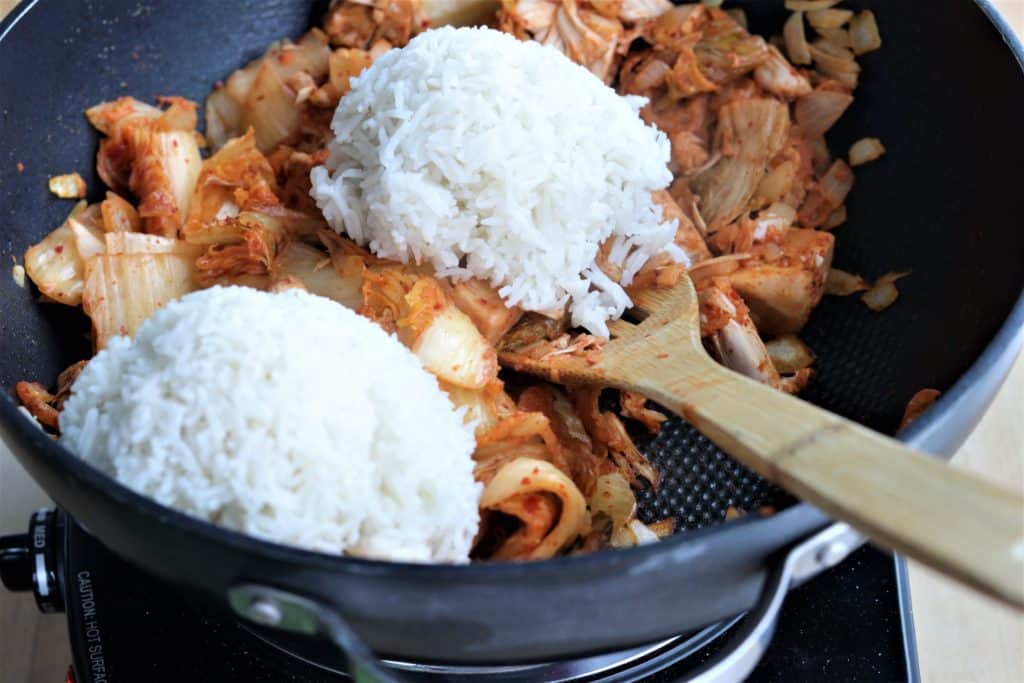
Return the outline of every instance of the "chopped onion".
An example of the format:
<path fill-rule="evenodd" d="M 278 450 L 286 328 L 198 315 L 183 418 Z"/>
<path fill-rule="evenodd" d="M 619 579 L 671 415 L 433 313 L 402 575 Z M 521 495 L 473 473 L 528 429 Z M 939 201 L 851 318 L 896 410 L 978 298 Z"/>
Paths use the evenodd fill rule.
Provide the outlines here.
<path fill-rule="evenodd" d="M 898 291 L 894 284 L 895 281 L 909 274 L 909 271 L 897 273 L 888 273 L 880 277 L 869 290 L 860 298 L 873 312 L 879 312 L 887 308 L 893 304 L 898 297 Z"/>
<path fill-rule="evenodd" d="M 779 201 L 788 195 L 796 180 L 798 165 L 796 160 L 787 159 L 766 174 L 759 184 L 751 203 L 751 209 L 756 209 Z"/>
<path fill-rule="evenodd" d="M 833 45 L 847 49 L 852 46 L 850 34 L 846 29 L 840 28 L 827 29 L 817 28 L 816 31 L 819 35 Z"/>
<path fill-rule="evenodd" d="M 783 33 L 786 49 L 789 59 L 794 64 L 804 65 L 811 64 L 812 59 L 806 37 L 802 12 L 794 12 L 784 24 Z"/>
<path fill-rule="evenodd" d="M 806 15 L 809 22 L 815 29 L 833 29 L 841 27 L 849 21 L 854 15 L 854 11 L 843 9 L 826 9 L 809 10 Z"/>
<path fill-rule="evenodd" d="M 23 266 L 15 262 L 12 267 L 12 278 L 15 284 L 20 288 L 24 288 L 25 284 L 25 270 Z"/>
<path fill-rule="evenodd" d="M 814 138 L 822 136 L 836 123 L 853 101 L 853 96 L 846 93 L 825 89 L 819 87 L 812 92 L 797 99 L 794 108 L 794 117 L 805 137 Z"/>
<path fill-rule="evenodd" d="M 869 285 L 865 279 L 860 276 L 835 268 L 831 268 L 828 273 L 825 284 L 825 293 L 830 295 L 845 296 L 861 291 L 869 290 Z"/>
<path fill-rule="evenodd" d="M 831 206 L 835 208 L 843 204 L 854 183 L 854 174 L 848 165 L 841 160 L 836 159 L 819 181 L 819 187 Z"/>
<path fill-rule="evenodd" d="M 791 374 L 808 367 L 813 364 L 815 357 L 809 348 L 796 335 L 788 334 L 766 342 L 765 346 L 777 371 L 781 374 Z"/>
<path fill-rule="evenodd" d="M 877 159 L 884 155 L 886 150 L 878 138 L 862 138 L 854 143 L 850 148 L 849 153 L 849 162 L 851 166 L 857 166 L 868 163 Z"/>
<path fill-rule="evenodd" d="M 850 34 L 853 52 L 859 56 L 880 48 L 882 43 L 879 31 L 873 12 L 869 10 L 863 10 L 850 21 Z"/>
<path fill-rule="evenodd" d="M 847 210 L 844 203 L 830 213 L 823 224 L 822 228 L 826 230 L 831 230 L 843 224 L 847 219 Z"/>
<path fill-rule="evenodd" d="M 49 190 L 58 197 L 63 198 L 81 198 L 85 197 L 86 191 L 86 184 L 82 177 L 76 172 L 74 173 L 50 177 L 48 183 Z"/>
<path fill-rule="evenodd" d="M 820 74 L 838 81 L 845 87 L 852 91 L 857 86 L 860 69 L 851 52 L 844 47 L 831 43 L 824 39 L 820 38 L 808 47 L 814 61 L 816 69 Z"/>
<path fill-rule="evenodd" d="M 853 67 L 848 64 L 838 65 L 837 68 L 841 70 L 859 71 L 859 66 L 856 65 L 854 52 L 845 47 L 833 43 L 824 37 L 820 37 L 811 44 L 810 48 L 813 56 L 817 59 L 816 52 L 820 51 L 829 57 L 833 57 L 842 62 L 853 62 Z"/>
<path fill-rule="evenodd" d="M 792 11 L 808 11 L 824 10 L 832 7 L 837 4 L 841 0 L 785 0 L 785 8 Z"/>
<path fill-rule="evenodd" d="M 893 304 L 899 295 L 899 290 L 891 283 L 878 283 L 874 285 L 859 298 L 866 306 L 875 312 L 884 310 Z"/>

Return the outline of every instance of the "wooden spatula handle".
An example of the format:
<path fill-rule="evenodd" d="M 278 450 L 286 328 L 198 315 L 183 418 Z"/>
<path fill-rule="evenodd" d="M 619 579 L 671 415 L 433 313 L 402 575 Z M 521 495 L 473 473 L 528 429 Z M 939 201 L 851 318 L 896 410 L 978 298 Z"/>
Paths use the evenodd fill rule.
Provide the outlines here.
<path fill-rule="evenodd" d="M 647 379 L 632 382 L 633 388 L 678 413 L 736 459 L 836 518 L 855 526 L 880 545 L 902 553 L 1024 609 L 1024 497 L 949 466 L 868 429 L 709 362 L 697 372 L 694 367 L 677 372 L 644 373 Z"/>

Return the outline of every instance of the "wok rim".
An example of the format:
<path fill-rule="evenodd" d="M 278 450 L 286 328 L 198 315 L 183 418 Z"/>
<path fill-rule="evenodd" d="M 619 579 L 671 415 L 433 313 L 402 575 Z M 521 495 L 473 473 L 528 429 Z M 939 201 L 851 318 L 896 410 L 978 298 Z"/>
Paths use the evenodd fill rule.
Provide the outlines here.
<path fill-rule="evenodd" d="M 401 581 L 432 579 L 449 581 L 462 579 L 527 580 L 553 574 L 597 568 L 613 557 L 630 566 L 705 537 L 721 535 L 741 526 L 754 525 L 776 526 L 795 516 L 808 534 L 834 521 L 808 503 L 799 502 L 771 517 L 757 519 L 750 517 L 675 534 L 655 544 L 529 562 L 469 563 L 461 565 L 396 562 L 327 554 L 254 537 L 180 512 L 134 491 L 74 455 L 58 441 L 50 437 L 21 412 L 8 390 L 0 401 L 0 434 L 16 458 L 51 458 L 79 483 L 155 523 L 173 526 L 178 531 L 247 554 L 350 575 L 387 576 Z M 974 428 L 1006 378 L 1005 372 L 984 396 L 972 396 L 972 388 L 1005 365 L 1008 369 L 1024 345 L 1024 288 L 987 347 L 927 411 L 894 438 L 919 449 L 927 442 L 938 445 L 938 456 L 948 460 L 959 446 L 960 435 L 942 425 L 949 415 L 983 403 L 970 429 Z M 991 0 L 974 1 L 1000 34 L 1018 64 L 1024 71 L 1024 45 Z M 41 0 L 22 0 L 0 23 L 0 42 L 12 34 L 21 18 L 38 5 Z M 31 451 L 31 455 L 20 455 L 21 450 Z M 13 448 L 15 442 L 28 448 Z"/>

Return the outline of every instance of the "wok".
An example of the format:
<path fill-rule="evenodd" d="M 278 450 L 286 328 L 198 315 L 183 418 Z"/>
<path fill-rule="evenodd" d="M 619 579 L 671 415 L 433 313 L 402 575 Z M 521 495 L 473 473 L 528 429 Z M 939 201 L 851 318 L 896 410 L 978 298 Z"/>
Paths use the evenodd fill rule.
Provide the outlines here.
<path fill-rule="evenodd" d="M 682 528 L 673 538 L 651 546 L 524 564 L 421 566 L 334 557 L 263 542 L 174 512 L 126 489 L 74 457 L 17 411 L 10 389 L 21 378 L 50 382 L 63 367 L 89 354 L 81 313 L 36 302 L 37 292 L 0 276 L 0 386 L 0 431 L 14 455 L 51 496 L 113 551 L 164 579 L 253 619 L 298 632 L 325 631 L 351 648 L 353 631 L 379 655 L 413 660 L 473 663 L 532 661 L 628 646 L 686 632 L 753 608 L 760 594 L 778 601 L 790 581 L 805 578 L 843 557 L 860 539 L 818 511 L 792 500 L 744 469 L 679 420 L 644 447 L 665 475 L 660 490 L 641 495 L 646 520 L 675 515 Z M 862 60 L 864 70 L 855 103 L 828 139 L 839 155 L 865 134 L 882 138 L 889 152 L 883 160 L 860 169 L 848 205 L 850 221 L 837 232 L 836 266 L 871 277 L 893 270 L 913 269 L 895 306 L 878 315 L 854 298 L 826 297 L 803 335 L 820 359 L 806 399 L 883 432 L 894 432 L 906 401 L 920 388 L 936 387 L 945 393 L 900 439 L 947 458 L 977 423 L 1024 341 L 1024 232 L 1017 224 L 1024 211 L 1017 160 L 1024 158 L 1024 83 L 1017 60 L 1023 52 L 990 4 L 947 2 L 924 11 L 913 3 L 874 3 L 885 45 Z M 79 170 L 97 199 L 103 192 L 93 170 L 96 137 L 81 114 L 86 106 L 122 95 L 178 94 L 201 102 L 214 82 L 259 54 L 275 38 L 298 35 L 319 18 L 325 6 L 291 2 L 139 3 L 134 0 L 23 2 L 0 26 L 0 260 L 16 258 L 63 219 L 70 206 L 48 194 L 47 176 Z M 742 2 L 754 30 L 766 35 L 779 30 L 786 16 L 780 0 Z M 307 658 L 327 659 L 323 638 L 276 635 Z M 721 523 L 730 503 L 747 510 L 770 503 L 779 514 Z M 785 553 L 800 541 L 801 554 Z M 774 602 L 758 608 L 770 616 Z"/>

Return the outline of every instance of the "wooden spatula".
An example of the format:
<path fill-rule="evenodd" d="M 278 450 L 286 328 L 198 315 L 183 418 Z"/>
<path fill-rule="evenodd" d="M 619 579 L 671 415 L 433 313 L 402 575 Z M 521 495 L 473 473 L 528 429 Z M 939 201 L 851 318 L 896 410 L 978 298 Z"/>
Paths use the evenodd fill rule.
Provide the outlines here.
<path fill-rule="evenodd" d="M 1024 608 L 1024 497 L 988 483 L 868 429 L 722 367 L 707 355 L 700 340 L 697 293 L 687 277 L 675 288 L 649 291 L 636 300 L 637 325 L 621 320 L 611 324 L 612 336 L 596 364 L 570 356 L 556 356 L 542 362 L 513 352 L 500 354 L 503 365 L 561 383 L 596 384 L 638 392 L 678 414 L 743 464 L 838 519 L 850 523 L 880 545 L 901 552 L 1019 608 Z"/>

